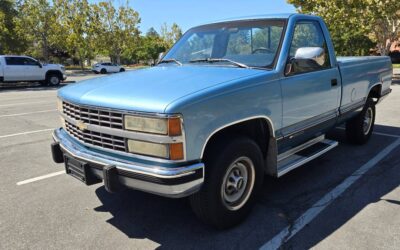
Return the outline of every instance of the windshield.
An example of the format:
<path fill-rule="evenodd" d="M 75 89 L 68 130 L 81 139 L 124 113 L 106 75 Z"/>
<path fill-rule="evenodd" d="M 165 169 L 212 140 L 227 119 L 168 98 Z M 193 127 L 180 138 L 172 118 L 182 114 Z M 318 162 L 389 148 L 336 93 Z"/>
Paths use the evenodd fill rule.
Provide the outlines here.
<path fill-rule="evenodd" d="M 277 54 L 282 37 L 285 22 L 282 20 L 256 20 L 252 21 L 238 21 L 206 25 L 194 28 L 185 33 L 183 37 L 177 42 L 162 60 L 168 62 L 174 61 L 183 64 L 209 64 L 235 67 L 233 66 L 259 67 L 272 68 Z"/>

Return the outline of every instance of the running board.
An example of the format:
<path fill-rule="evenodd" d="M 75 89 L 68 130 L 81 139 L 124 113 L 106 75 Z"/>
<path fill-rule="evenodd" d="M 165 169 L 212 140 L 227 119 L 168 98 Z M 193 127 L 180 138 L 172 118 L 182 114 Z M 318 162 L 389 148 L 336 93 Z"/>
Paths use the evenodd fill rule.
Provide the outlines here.
<path fill-rule="evenodd" d="M 324 139 L 324 136 L 320 136 L 301 145 L 289 151 L 282 154 L 278 155 L 278 171 L 277 176 L 280 177 L 287 173 L 318 157 L 334 148 L 338 145 L 338 142 L 326 139 Z"/>

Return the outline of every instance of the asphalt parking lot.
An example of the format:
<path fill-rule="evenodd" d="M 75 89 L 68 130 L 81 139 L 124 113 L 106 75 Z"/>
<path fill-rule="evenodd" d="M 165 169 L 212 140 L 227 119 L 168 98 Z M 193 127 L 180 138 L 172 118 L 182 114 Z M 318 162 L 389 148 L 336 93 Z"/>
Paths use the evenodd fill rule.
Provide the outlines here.
<path fill-rule="evenodd" d="M 41 87 L 36 84 L 16 87 L 5 87 L 0 89 L 0 169 L 1 173 L 0 196 L 0 249 L 152 249 L 156 248 L 175 249 L 270 249 L 274 248 L 291 249 L 400 249 L 400 74 L 392 84 L 393 93 L 378 106 L 375 131 L 368 145 L 356 146 L 346 143 L 343 129 L 337 128 L 328 137 L 339 141 L 338 147 L 321 157 L 279 179 L 267 178 L 264 184 L 264 192 L 248 220 L 238 227 L 225 231 L 216 231 L 200 223 L 194 216 L 186 199 L 168 199 L 131 190 L 109 195 L 101 184 L 87 187 L 75 179 L 63 174 L 64 165 L 52 163 L 50 152 L 51 131 L 60 125 L 56 109 L 56 88 Z M 69 78 L 70 82 L 77 82 L 88 77 L 76 75 Z"/>

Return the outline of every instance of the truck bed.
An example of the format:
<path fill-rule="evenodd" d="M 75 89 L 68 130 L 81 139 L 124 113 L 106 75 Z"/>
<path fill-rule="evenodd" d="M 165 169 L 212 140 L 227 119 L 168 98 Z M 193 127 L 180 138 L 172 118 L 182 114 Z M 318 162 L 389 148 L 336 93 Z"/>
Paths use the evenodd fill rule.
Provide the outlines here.
<path fill-rule="evenodd" d="M 342 96 L 340 105 L 341 109 L 352 106 L 365 101 L 365 97 L 367 96 L 370 89 L 375 85 L 382 82 L 382 86 L 381 93 L 385 93 L 389 91 L 392 75 L 392 65 L 389 57 L 377 56 L 367 56 L 363 57 L 338 57 L 337 60 L 342 79 Z"/>

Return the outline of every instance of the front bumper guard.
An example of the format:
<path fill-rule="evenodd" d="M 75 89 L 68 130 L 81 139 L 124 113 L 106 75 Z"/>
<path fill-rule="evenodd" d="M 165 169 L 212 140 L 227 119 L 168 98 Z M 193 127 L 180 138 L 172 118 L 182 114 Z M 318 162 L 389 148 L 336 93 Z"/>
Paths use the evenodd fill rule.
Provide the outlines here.
<path fill-rule="evenodd" d="M 88 165 L 87 170 L 100 181 L 103 180 L 107 190 L 113 192 L 120 190 L 122 186 L 162 196 L 178 198 L 187 196 L 199 190 L 204 181 L 204 163 L 197 163 L 190 165 L 170 168 L 153 165 L 144 165 L 118 158 L 96 152 L 84 146 L 77 143 L 61 128 L 54 130 L 53 135 L 54 142 L 51 147 L 53 159 L 56 163 L 63 163 L 66 156 L 82 162 Z"/>

